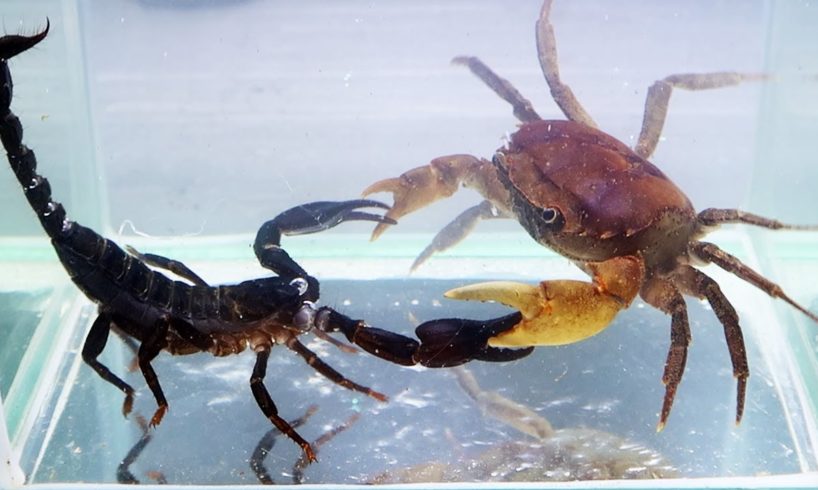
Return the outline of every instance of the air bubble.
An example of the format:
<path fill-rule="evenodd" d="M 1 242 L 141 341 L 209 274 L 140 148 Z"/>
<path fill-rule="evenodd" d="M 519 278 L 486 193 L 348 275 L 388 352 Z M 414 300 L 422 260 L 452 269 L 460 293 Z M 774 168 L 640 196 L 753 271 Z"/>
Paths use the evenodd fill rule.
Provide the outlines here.
<path fill-rule="evenodd" d="M 70 232 L 73 228 L 75 224 L 73 221 L 68 220 L 64 220 L 61 229 L 62 233 L 66 233 Z"/>
<path fill-rule="evenodd" d="M 39 175 L 32 178 L 31 182 L 27 188 L 28 189 L 34 189 L 40 185 L 41 185 L 42 181 L 42 176 L 41 178 Z"/>
<path fill-rule="evenodd" d="M 289 285 L 295 287 L 298 291 L 299 295 L 305 294 L 308 288 L 308 283 L 304 278 L 298 277 L 290 281 Z"/>

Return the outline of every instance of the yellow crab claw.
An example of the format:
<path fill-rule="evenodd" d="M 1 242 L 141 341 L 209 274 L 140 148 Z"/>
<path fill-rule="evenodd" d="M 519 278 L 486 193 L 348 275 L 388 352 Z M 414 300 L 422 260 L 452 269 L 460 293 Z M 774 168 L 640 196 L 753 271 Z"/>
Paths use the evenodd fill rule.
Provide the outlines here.
<path fill-rule="evenodd" d="M 491 282 L 475 284 L 450 290 L 444 294 L 447 298 L 463 300 L 496 301 L 519 310 L 523 316 L 523 320 L 511 329 L 489 339 L 488 344 L 493 347 L 514 347 L 570 344 L 595 335 L 608 326 L 618 312 L 627 305 L 619 298 L 609 294 L 593 283 L 569 280 L 542 281 L 539 286 L 512 282 Z"/>
<path fill-rule="evenodd" d="M 620 256 L 601 262 L 581 264 L 582 268 L 592 276 L 592 282 L 569 280 L 542 281 L 538 286 L 512 282 L 492 282 L 476 284 L 454 289 L 444 293 L 447 298 L 465 300 L 496 301 L 519 310 L 523 317 L 521 322 L 497 335 L 488 339 L 488 345 L 494 347 L 520 347 L 569 344 L 591 337 L 606 328 L 620 310 L 628 307 L 640 290 L 644 277 L 645 269 L 643 260 L 637 256 Z"/>

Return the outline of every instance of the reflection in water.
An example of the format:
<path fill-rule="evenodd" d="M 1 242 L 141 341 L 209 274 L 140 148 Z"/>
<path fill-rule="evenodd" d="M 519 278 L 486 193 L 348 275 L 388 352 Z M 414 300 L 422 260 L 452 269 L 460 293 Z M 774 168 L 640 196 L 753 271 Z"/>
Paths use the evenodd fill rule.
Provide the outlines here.
<path fill-rule="evenodd" d="M 524 440 L 514 440 L 496 444 L 475 456 L 462 454 L 457 462 L 432 462 L 403 469 L 387 471 L 375 477 L 371 483 L 463 482 L 478 481 L 555 481 L 668 478 L 678 476 L 678 471 L 658 452 L 614 434 L 589 428 L 567 428 L 555 430 L 547 420 L 529 408 L 497 393 L 482 390 L 473 374 L 463 367 L 452 369 L 460 386 L 480 409 L 484 416 L 495 419 L 529 436 Z"/>

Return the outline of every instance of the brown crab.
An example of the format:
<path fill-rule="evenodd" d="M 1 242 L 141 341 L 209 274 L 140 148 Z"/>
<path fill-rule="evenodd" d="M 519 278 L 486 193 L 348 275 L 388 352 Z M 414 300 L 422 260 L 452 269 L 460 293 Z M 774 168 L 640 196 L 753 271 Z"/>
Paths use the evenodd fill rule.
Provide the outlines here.
<path fill-rule="evenodd" d="M 456 192 L 460 186 L 476 189 L 486 200 L 464 212 L 442 230 L 416 260 L 413 269 L 437 251 L 445 250 L 463 239 L 481 218 L 516 218 L 535 240 L 571 260 L 592 277 L 592 281 L 543 281 L 539 287 L 514 283 L 484 283 L 451 290 L 446 296 L 458 299 L 495 300 L 519 309 L 523 318 L 500 331 L 482 329 L 483 343 L 471 341 L 480 348 L 570 344 L 604 330 L 619 310 L 628 307 L 636 296 L 671 316 L 671 341 L 662 381 L 667 385 L 658 428 L 665 426 L 685 365 L 691 337 L 684 294 L 708 301 L 723 326 L 737 383 L 737 423 L 741 420 L 749 371 L 743 337 L 736 312 L 715 281 L 693 266 L 713 263 L 771 295 L 782 299 L 818 323 L 818 318 L 783 292 L 782 288 L 713 244 L 700 239 L 721 224 L 740 223 L 771 229 L 801 229 L 818 230 L 818 226 L 790 225 L 735 209 L 708 209 L 697 213 L 684 193 L 648 160 L 658 143 L 673 89 L 704 90 L 764 79 L 766 75 L 737 73 L 675 74 L 655 82 L 648 91 L 641 133 L 633 149 L 600 130 L 566 84 L 560 80 L 553 28 L 549 20 L 551 0 L 544 1 L 536 27 L 536 38 L 540 64 L 553 97 L 568 120 L 543 120 L 516 89 L 475 57 L 456 57 L 454 63 L 465 65 L 498 95 L 511 104 L 521 124 L 505 146 L 489 160 L 461 154 L 436 158 L 429 164 L 372 184 L 362 193 L 392 192 L 395 202 L 386 216 L 394 220 Z M 380 223 L 372 233 L 375 240 L 388 226 Z M 471 360 L 466 353 L 448 365 Z"/>

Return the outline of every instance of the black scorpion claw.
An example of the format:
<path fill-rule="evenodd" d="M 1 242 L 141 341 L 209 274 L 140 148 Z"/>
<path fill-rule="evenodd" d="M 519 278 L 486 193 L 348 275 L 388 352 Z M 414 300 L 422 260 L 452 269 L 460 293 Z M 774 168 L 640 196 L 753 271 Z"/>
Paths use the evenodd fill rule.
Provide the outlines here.
<path fill-rule="evenodd" d="M 521 321 L 522 315 L 518 312 L 503 317 L 484 321 L 452 318 L 427 321 L 416 328 L 416 335 L 422 341 L 418 353 L 418 359 L 421 364 L 428 367 L 450 367 L 460 365 L 473 360 L 480 360 L 494 362 L 506 362 L 524 357 L 532 352 L 534 348 L 517 349 L 495 348 L 488 345 L 489 339 L 513 327 Z"/>
<path fill-rule="evenodd" d="M 309 203 L 292 208 L 282 213 L 274 220 L 281 233 L 285 235 L 298 235 L 319 232 L 332 228 L 345 221 L 370 221 L 397 224 L 392 219 L 377 215 L 358 211 L 357 208 L 373 207 L 389 209 L 389 206 L 384 203 L 372 200 L 359 199 L 355 200 L 337 202 L 331 201 L 322 201 Z"/>
<path fill-rule="evenodd" d="M 359 208 L 372 208 L 391 209 L 387 204 L 374 200 L 358 199 L 347 201 L 321 201 L 308 203 L 288 209 L 262 225 L 257 233 L 254 245 L 254 250 L 261 264 L 282 276 L 293 277 L 308 277 L 307 273 L 279 246 L 283 235 L 300 235 L 320 232 L 334 227 L 345 221 L 372 221 L 381 223 L 396 224 L 392 219 L 372 213 L 362 212 Z M 310 286 L 317 294 L 317 283 Z"/>

